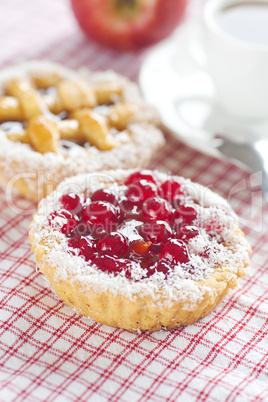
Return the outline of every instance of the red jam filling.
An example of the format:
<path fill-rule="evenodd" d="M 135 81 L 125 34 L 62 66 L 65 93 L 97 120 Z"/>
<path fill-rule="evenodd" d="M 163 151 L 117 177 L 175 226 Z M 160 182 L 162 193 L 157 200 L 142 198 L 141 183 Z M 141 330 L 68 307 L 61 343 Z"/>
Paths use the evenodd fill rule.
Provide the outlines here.
<path fill-rule="evenodd" d="M 120 188 L 120 196 L 111 188 L 100 189 L 84 199 L 77 194 L 65 194 L 59 200 L 61 209 L 51 214 L 49 218 L 50 224 L 58 228 L 68 238 L 69 252 L 75 255 L 81 256 L 102 271 L 115 274 L 122 273 L 128 278 L 132 278 L 131 271 L 134 262 L 139 263 L 144 272 L 145 278 L 158 273 L 163 273 L 166 279 L 175 265 L 181 264 L 189 274 L 194 272 L 194 268 L 191 264 L 190 252 L 188 246 L 189 241 L 200 234 L 201 221 L 199 222 L 196 204 L 187 192 L 185 185 L 173 177 L 161 184 L 153 171 L 141 170 L 130 175 Z M 216 222 L 211 222 L 205 229 L 210 236 L 218 236 L 220 232 L 220 225 Z M 201 258 L 209 258 L 209 249 L 199 253 Z M 64 218 L 64 224 L 60 223 L 62 218 Z"/>

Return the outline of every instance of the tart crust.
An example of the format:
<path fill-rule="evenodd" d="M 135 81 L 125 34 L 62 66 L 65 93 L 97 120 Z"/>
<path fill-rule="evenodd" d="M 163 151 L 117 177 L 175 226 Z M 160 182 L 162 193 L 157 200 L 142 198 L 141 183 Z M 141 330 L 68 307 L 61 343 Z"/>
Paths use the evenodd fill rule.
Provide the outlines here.
<path fill-rule="evenodd" d="M 250 247 L 237 223 L 229 234 L 230 244 L 224 245 L 231 250 L 236 249 L 240 256 L 237 260 L 216 268 L 212 274 L 200 280 L 179 280 L 170 286 L 148 281 L 146 283 L 131 281 L 125 277 L 115 276 L 104 272 L 98 273 L 93 265 L 87 270 L 82 258 L 67 253 L 63 235 L 59 232 L 48 230 L 47 215 L 55 210 L 55 205 L 62 194 L 70 192 L 78 186 L 82 192 L 92 193 L 97 189 L 110 185 L 112 181 L 120 183 L 134 171 L 115 170 L 104 172 L 102 177 L 86 175 L 80 175 L 74 178 L 68 179 L 58 187 L 56 191 L 40 202 L 38 211 L 31 225 L 29 236 L 39 269 L 47 278 L 52 288 L 65 303 L 79 313 L 103 324 L 138 332 L 143 331 L 156 331 L 162 329 L 172 329 L 192 324 L 209 314 L 237 284 L 237 278 L 246 275 L 246 268 L 249 264 Z M 185 180 L 191 194 L 203 207 L 218 204 L 226 205 L 225 200 L 208 189 L 198 184 Z M 162 182 L 166 180 L 168 175 L 158 172 L 158 177 Z"/>
<path fill-rule="evenodd" d="M 43 154 L 35 151 L 27 144 L 10 141 L 0 126 L 0 183 L 9 194 L 15 189 L 19 194 L 34 201 L 39 200 L 51 192 L 63 180 L 74 175 L 107 169 L 128 168 L 133 168 L 146 166 L 154 154 L 164 143 L 163 133 L 156 127 L 160 124 L 159 115 L 154 108 L 144 102 L 136 85 L 125 78 L 112 71 L 98 72 L 93 73 L 86 69 L 76 72 L 53 63 L 38 61 L 33 61 L 18 66 L 9 68 L 0 72 L 0 92 L 9 81 L 16 78 L 30 78 L 38 74 L 56 74 L 63 78 L 74 80 L 82 79 L 93 84 L 105 82 L 122 85 L 123 91 L 120 97 L 125 102 L 131 102 L 136 108 L 136 113 L 129 120 L 127 127 L 116 136 L 118 146 L 110 150 L 102 151 L 94 146 L 84 147 L 76 147 L 72 150 L 66 150 L 55 153 L 49 152 Z"/>

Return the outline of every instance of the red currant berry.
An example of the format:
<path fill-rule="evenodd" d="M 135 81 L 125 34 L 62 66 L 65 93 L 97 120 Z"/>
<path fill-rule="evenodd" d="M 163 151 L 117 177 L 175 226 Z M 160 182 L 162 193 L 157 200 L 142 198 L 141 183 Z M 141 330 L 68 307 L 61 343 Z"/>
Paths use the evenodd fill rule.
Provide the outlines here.
<path fill-rule="evenodd" d="M 176 234 L 176 238 L 179 238 L 186 242 L 191 239 L 199 235 L 199 231 L 198 227 L 194 226 L 185 225 L 181 225 L 179 229 Z"/>
<path fill-rule="evenodd" d="M 71 234 L 76 227 L 78 223 L 78 221 L 75 217 L 68 219 L 66 224 L 63 225 L 61 229 L 61 232 L 67 236 Z"/>
<path fill-rule="evenodd" d="M 81 212 L 82 208 L 82 206 L 79 195 L 75 194 L 64 194 L 59 200 L 60 203 L 63 208 L 76 214 L 78 214 Z"/>
<path fill-rule="evenodd" d="M 177 197 L 178 197 L 185 193 L 184 192 L 183 186 L 177 181 L 173 179 L 172 179 L 165 181 L 160 187 L 159 191 L 160 195 L 173 205 Z"/>
<path fill-rule="evenodd" d="M 126 199 L 123 199 L 123 200 L 119 202 L 120 214 L 120 219 L 121 221 L 125 219 L 136 219 L 141 218 L 141 211 L 142 213 L 140 206 L 135 204 L 132 202 Z"/>
<path fill-rule="evenodd" d="M 92 194 L 91 199 L 93 202 L 96 201 L 103 201 L 108 202 L 114 205 L 117 205 L 118 203 L 118 198 L 110 189 L 106 188 L 105 189 L 101 189 L 96 191 Z"/>
<path fill-rule="evenodd" d="M 169 261 L 174 264 L 181 263 L 187 263 L 189 260 L 188 250 L 187 247 L 184 242 L 181 241 L 176 239 L 169 239 L 163 246 L 161 252 L 161 257 Z"/>
<path fill-rule="evenodd" d="M 132 263 L 130 261 L 123 259 L 119 259 L 112 256 L 106 255 L 99 255 L 94 259 L 94 263 L 97 267 L 99 269 L 104 272 L 111 273 L 116 273 L 125 272 L 126 277 L 130 277 Z"/>
<path fill-rule="evenodd" d="M 172 211 L 171 206 L 166 200 L 156 197 L 146 200 L 143 206 L 143 212 L 145 217 L 149 219 L 151 219 L 166 220 L 172 216 Z"/>
<path fill-rule="evenodd" d="M 165 275 L 165 279 L 170 272 L 171 271 L 171 267 L 167 261 L 160 260 L 155 264 L 147 269 L 147 277 L 149 277 L 156 273 L 157 272 L 161 272 Z"/>
<path fill-rule="evenodd" d="M 155 184 L 157 184 L 158 181 L 153 172 L 149 170 L 143 169 L 141 171 L 135 172 L 128 177 L 125 181 L 124 185 L 129 185 L 138 181 L 142 180 L 146 180 Z"/>
<path fill-rule="evenodd" d="M 61 232 L 67 236 L 71 234 L 79 222 L 79 220 L 77 216 L 66 210 L 60 210 L 52 213 L 49 219 L 50 222 L 53 227 L 58 228 Z"/>
<path fill-rule="evenodd" d="M 86 238 L 78 236 L 76 236 L 69 239 L 68 244 L 69 247 L 74 249 L 78 249 L 78 255 L 84 257 L 86 261 L 94 259 L 96 250 L 95 244 L 93 242 Z"/>
<path fill-rule="evenodd" d="M 75 228 L 72 233 L 73 236 L 85 236 L 92 235 L 94 231 L 94 229 L 93 225 L 89 222 L 79 222 Z"/>
<path fill-rule="evenodd" d="M 107 202 L 99 201 L 94 201 L 85 207 L 82 212 L 82 216 L 84 220 L 99 228 L 102 227 L 105 232 L 110 232 L 114 229 L 117 222 L 118 213 L 116 208 L 111 204 Z"/>
<path fill-rule="evenodd" d="M 97 246 L 98 250 L 104 253 L 104 254 L 113 255 L 119 257 L 123 257 L 127 254 L 128 248 L 128 241 L 126 237 L 122 234 L 117 232 L 113 232 L 109 235 L 104 237 L 98 242 Z"/>
<path fill-rule="evenodd" d="M 146 223 L 138 227 L 139 232 L 146 240 L 152 242 L 150 243 L 157 244 L 162 243 L 172 236 L 172 230 L 168 223 L 164 221 L 157 221 L 153 223 Z"/>
<path fill-rule="evenodd" d="M 90 233 L 93 237 L 95 239 L 100 239 L 105 236 L 105 235 L 113 230 L 114 230 L 114 225 L 110 224 L 106 226 L 105 226 L 101 224 L 93 224 L 91 228 L 91 233 Z"/>
<path fill-rule="evenodd" d="M 149 251 L 147 255 L 144 256 L 140 263 L 142 268 L 144 269 L 148 269 L 156 263 L 159 258 L 156 254 Z"/>
<path fill-rule="evenodd" d="M 128 200 L 135 203 L 139 203 L 145 201 L 146 199 L 154 197 L 157 193 L 157 186 L 153 183 L 146 180 L 141 180 L 138 182 L 136 182 L 130 185 L 126 191 L 125 195 Z"/>
<path fill-rule="evenodd" d="M 189 222 L 190 222 L 196 219 L 197 215 L 197 212 L 194 207 L 187 205 L 179 205 L 175 213 L 175 219 L 178 218 L 182 218 L 184 221 Z"/>

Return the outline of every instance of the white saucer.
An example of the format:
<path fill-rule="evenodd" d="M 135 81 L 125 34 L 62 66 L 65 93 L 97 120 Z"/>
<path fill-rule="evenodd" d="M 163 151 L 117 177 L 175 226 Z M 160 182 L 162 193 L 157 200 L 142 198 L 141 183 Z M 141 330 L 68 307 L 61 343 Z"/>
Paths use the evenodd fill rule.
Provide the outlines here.
<path fill-rule="evenodd" d="M 226 114 L 217 106 L 215 90 L 210 76 L 205 67 L 206 57 L 202 45 L 201 20 L 194 19 L 186 22 L 170 37 L 153 48 L 147 55 L 141 68 L 139 80 L 142 91 L 146 100 L 157 107 L 160 112 L 164 125 L 170 130 L 181 140 L 190 146 L 205 153 L 222 158 L 221 154 L 216 147 L 217 142 L 212 139 L 217 134 L 223 134 L 234 140 L 247 141 L 268 136 L 268 120 L 256 121 L 250 121 L 238 120 L 232 116 Z"/>

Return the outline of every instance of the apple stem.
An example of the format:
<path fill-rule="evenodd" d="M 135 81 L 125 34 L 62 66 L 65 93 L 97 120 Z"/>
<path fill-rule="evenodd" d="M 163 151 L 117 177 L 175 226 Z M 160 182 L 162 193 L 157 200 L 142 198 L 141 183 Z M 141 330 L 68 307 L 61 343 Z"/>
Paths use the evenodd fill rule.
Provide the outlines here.
<path fill-rule="evenodd" d="M 126 15 L 126 17 L 128 13 L 130 16 L 137 7 L 137 0 L 116 0 L 116 8 L 120 10 L 120 12 Z"/>
<path fill-rule="evenodd" d="M 117 3 L 118 7 L 123 7 L 128 6 L 132 7 L 136 5 L 135 4 L 136 0 L 117 0 Z"/>

